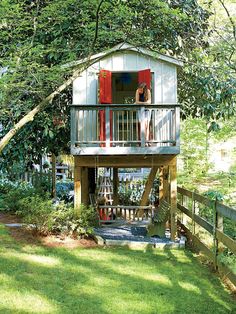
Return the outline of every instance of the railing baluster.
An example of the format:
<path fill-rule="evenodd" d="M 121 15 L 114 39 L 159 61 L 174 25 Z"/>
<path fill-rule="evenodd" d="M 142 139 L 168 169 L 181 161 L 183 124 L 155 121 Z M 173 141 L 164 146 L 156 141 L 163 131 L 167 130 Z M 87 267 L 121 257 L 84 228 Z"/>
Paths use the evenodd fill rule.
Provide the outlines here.
<path fill-rule="evenodd" d="M 110 105 L 102 105 L 95 106 L 89 105 L 73 106 L 71 110 L 71 145 L 79 147 L 81 142 L 81 146 L 86 147 L 94 146 L 105 147 L 115 146 L 131 147 L 135 146 L 135 143 L 141 143 L 140 147 L 144 147 L 146 142 L 145 129 L 145 108 L 149 109 L 151 113 L 150 126 L 150 142 L 154 147 L 167 146 L 179 146 L 179 126 L 180 112 L 179 108 L 175 105 L 162 106 L 158 105 L 144 106 L 136 106 L 133 108 L 127 105 L 114 105 L 113 109 Z M 105 137 L 105 145 L 101 145 L 100 140 L 100 136 L 101 128 L 99 128 L 100 120 L 99 110 L 105 112 L 104 119 L 106 136 Z M 112 114 L 110 114 L 110 107 L 112 110 Z"/>
<path fill-rule="evenodd" d="M 142 106 L 140 110 L 141 120 L 141 147 L 144 147 L 145 145 L 145 108 L 143 107 Z"/>
<path fill-rule="evenodd" d="M 129 120 L 129 111 L 127 110 L 126 116 L 127 122 L 126 120 L 127 132 L 126 139 L 128 143 L 130 141 L 129 130 L 128 122 Z"/>
<path fill-rule="evenodd" d="M 177 107 L 175 109 L 175 130 L 176 128 L 175 132 L 176 146 L 180 146 L 180 109 L 181 108 Z"/>
<path fill-rule="evenodd" d="M 106 107 L 105 112 L 105 122 L 106 138 L 106 147 L 110 147 L 110 108 L 108 107 Z"/>
<path fill-rule="evenodd" d="M 124 111 L 122 111 L 122 141 L 124 141 Z M 123 145 L 124 147 L 124 144 Z"/>

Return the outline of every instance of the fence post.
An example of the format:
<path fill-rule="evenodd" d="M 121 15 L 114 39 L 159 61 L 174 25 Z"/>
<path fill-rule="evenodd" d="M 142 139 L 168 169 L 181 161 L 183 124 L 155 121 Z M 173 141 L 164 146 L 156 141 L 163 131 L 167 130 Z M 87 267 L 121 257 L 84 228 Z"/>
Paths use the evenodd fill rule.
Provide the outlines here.
<path fill-rule="evenodd" d="M 215 199 L 213 205 L 213 247 L 214 253 L 213 251 L 214 255 L 214 267 L 217 271 L 218 266 L 217 263 L 218 247 L 218 243 L 216 235 L 217 223 L 217 211 L 216 209 L 217 199 Z"/>
<path fill-rule="evenodd" d="M 217 236 L 216 230 L 218 229 L 223 232 L 223 216 L 219 214 L 217 210 L 217 205 L 218 203 L 217 198 L 214 203 L 214 215 L 215 219 L 214 224 L 214 240 L 215 248 L 214 246 L 215 252 L 215 266 L 216 270 L 218 267 L 218 263 L 219 247 L 219 242 Z"/>
<path fill-rule="evenodd" d="M 192 220 L 192 232 L 194 236 L 195 234 L 195 223 L 194 219 L 195 209 L 195 203 L 194 196 L 194 192 L 192 192 L 192 196 L 191 201 L 192 201 L 191 205 L 192 213 L 192 218 L 191 216 Z"/>

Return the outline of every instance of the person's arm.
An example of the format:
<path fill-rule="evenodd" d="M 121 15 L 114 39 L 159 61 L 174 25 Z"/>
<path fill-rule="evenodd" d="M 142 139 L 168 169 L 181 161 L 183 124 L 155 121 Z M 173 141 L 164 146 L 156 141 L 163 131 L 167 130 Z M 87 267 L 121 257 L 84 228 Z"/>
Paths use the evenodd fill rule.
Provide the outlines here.
<path fill-rule="evenodd" d="M 148 104 L 151 104 L 151 93 L 149 89 L 147 90 L 148 96 L 148 98 L 146 102 L 144 103 Z"/>
<path fill-rule="evenodd" d="M 139 93 L 137 88 L 135 96 L 135 104 L 143 104 L 143 102 L 140 102 L 139 99 Z"/>

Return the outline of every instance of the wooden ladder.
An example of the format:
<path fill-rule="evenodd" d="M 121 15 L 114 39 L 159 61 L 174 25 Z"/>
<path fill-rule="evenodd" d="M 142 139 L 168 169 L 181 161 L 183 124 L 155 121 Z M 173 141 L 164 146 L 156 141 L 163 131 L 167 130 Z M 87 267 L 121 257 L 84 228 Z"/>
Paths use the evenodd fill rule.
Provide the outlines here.
<path fill-rule="evenodd" d="M 106 205 L 112 205 L 113 201 L 113 186 L 109 175 L 105 175 L 100 178 L 100 182 L 98 191 L 97 195 L 99 200 L 100 199 L 104 197 L 106 200 L 107 201 L 103 204 Z M 105 208 L 107 209 L 101 209 L 99 210 L 100 222 L 109 221 L 109 220 L 113 220 L 113 209 Z"/>
<path fill-rule="evenodd" d="M 112 205 L 113 201 L 113 188 L 110 177 L 111 176 L 105 175 L 102 178 L 101 176 L 100 185 L 99 183 L 98 197 L 105 197 L 107 200 L 107 205 Z"/>

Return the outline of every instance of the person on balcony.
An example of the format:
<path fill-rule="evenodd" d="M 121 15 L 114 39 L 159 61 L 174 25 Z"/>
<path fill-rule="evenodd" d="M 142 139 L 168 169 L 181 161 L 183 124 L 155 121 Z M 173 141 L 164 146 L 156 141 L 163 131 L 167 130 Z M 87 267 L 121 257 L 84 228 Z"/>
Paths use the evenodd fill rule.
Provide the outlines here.
<path fill-rule="evenodd" d="M 147 88 L 147 84 L 144 82 L 143 82 L 139 84 L 135 95 L 135 104 L 145 105 L 147 104 L 151 104 L 151 93 L 149 89 Z M 145 109 L 143 118 L 139 110 L 138 115 L 138 117 L 140 124 L 142 119 L 144 118 L 145 126 L 145 137 L 146 141 L 149 141 L 149 137 L 150 129 L 149 130 L 151 117 L 151 112 L 149 109 Z M 147 142 L 145 146 L 151 146 Z"/>

